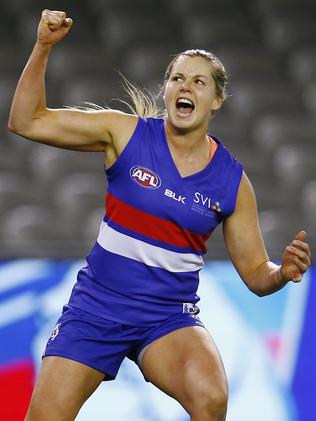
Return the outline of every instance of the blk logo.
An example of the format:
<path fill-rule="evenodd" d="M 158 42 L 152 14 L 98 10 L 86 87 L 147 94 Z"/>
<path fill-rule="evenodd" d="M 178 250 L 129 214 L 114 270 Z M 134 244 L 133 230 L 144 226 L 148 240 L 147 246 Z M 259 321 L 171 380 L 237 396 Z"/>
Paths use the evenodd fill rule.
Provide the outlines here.
<path fill-rule="evenodd" d="M 135 166 L 130 169 L 130 176 L 134 182 L 145 188 L 152 189 L 156 189 L 160 187 L 161 185 L 161 180 L 159 176 L 151 170 L 147 168 L 140 166 Z"/>
<path fill-rule="evenodd" d="M 168 189 L 166 189 L 164 195 L 171 198 L 176 201 L 181 202 L 179 203 L 185 204 L 185 201 L 186 197 L 184 196 L 178 195 L 174 192 Z"/>

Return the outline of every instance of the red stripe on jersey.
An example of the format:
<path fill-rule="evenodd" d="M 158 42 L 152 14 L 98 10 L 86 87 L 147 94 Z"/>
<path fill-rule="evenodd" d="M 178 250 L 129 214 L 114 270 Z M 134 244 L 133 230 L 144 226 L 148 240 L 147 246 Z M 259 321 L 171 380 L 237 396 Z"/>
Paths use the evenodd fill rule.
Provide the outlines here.
<path fill-rule="evenodd" d="M 189 248 L 202 253 L 206 252 L 205 242 L 209 236 L 204 236 L 193 233 L 188 230 L 182 228 L 171 222 L 149 214 L 125 203 L 110 193 L 107 193 L 106 200 L 106 215 L 109 219 L 127 229 L 129 229 L 137 233 L 161 242 L 175 246 Z"/>

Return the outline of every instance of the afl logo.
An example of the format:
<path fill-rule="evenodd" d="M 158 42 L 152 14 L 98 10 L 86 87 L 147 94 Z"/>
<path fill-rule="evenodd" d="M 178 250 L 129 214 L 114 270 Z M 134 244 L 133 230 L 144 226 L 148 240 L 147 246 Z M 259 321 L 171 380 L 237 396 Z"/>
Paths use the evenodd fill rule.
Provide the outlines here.
<path fill-rule="evenodd" d="M 161 185 L 161 180 L 159 176 L 155 173 L 147 168 L 140 166 L 135 166 L 130 169 L 130 176 L 134 182 L 138 184 L 143 187 L 150 189 L 156 189 L 160 187 Z"/>

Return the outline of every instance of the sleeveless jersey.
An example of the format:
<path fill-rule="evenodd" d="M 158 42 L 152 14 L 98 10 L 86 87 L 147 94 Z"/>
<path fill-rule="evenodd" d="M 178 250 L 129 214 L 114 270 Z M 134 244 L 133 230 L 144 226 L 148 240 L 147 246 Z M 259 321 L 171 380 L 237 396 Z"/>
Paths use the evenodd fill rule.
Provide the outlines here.
<path fill-rule="evenodd" d="M 206 241 L 217 226 L 234 211 L 237 193 L 242 173 L 242 165 L 234 159 L 220 141 L 212 136 L 218 145 L 217 149 L 212 159 L 204 169 L 192 175 L 181 177 L 172 158 L 167 141 L 163 119 L 149 118 L 139 118 L 136 128 L 126 147 L 116 161 L 106 172 L 108 180 L 108 192 L 106 198 L 106 214 L 102 222 L 96 244 L 87 258 L 88 266 L 80 271 L 69 304 L 110 320 L 129 325 L 146 326 L 166 319 L 179 312 L 188 312 L 197 313 L 199 272 L 203 266 L 203 255 L 206 251 Z"/>

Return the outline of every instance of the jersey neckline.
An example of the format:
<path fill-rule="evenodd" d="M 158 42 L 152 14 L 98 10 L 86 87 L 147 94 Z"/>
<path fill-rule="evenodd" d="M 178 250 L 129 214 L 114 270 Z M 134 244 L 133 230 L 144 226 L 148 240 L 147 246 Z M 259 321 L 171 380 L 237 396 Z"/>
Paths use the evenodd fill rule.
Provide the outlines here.
<path fill-rule="evenodd" d="M 207 136 L 214 140 L 218 145 L 218 146 L 212 158 L 204 168 L 194 173 L 187 176 L 182 176 L 179 171 L 175 163 L 170 150 L 168 143 L 164 122 L 162 119 L 162 138 L 163 142 L 162 142 L 166 152 L 166 156 L 167 156 L 170 163 L 170 166 L 173 172 L 179 179 L 183 181 L 190 180 L 203 176 L 205 173 L 209 172 L 210 168 L 213 167 L 218 158 L 220 150 L 222 146 L 221 142 L 214 136 L 207 133 Z"/>

